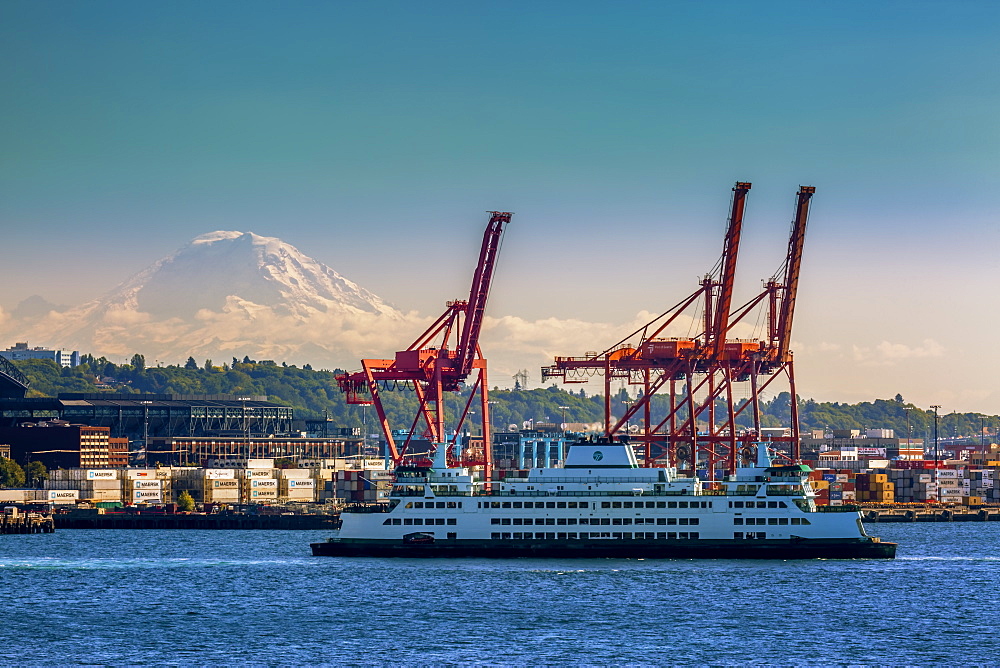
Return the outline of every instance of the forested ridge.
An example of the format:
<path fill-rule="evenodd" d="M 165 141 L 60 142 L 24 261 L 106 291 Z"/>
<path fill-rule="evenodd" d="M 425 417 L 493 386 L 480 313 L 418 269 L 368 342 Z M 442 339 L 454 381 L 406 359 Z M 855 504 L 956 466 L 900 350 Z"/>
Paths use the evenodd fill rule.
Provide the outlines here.
<path fill-rule="evenodd" d="M 118 393 L 267 395 L 270 401 L 295 408 L 297 418 L 319 418 L 327 415 L 337 427 L 360 427 L 363 417 L 362 407 L 347 405 L 334 377 L 339 370 L 316 370 L 307 364 L 302 367 L 246 358 L 218 364 L 209 359 L 199 363 L 190 357 L 184 365 L 146 366 L 144 357 L 136 353 L 129 364 L 117 364 L 85 354 L 81 366 L 65 369 L 46 359 L 16 362 L 31 381 L 29 397 L 52 396 L 65 392 L 92 393 L 106 391 Z M 603 418 L 604 396 L 554 387 L 504 390 L 494 388 L 490 393 L 493 426 L 497 430 L 530 422 L 600 423 Z M 850 404 L 799 399 L 801 430 L 892 428 L 899 438 L 907 435 L 907 419 L 914 439 L 927 435 L 933 427 L 933 411 L 911 405 L 899 395 L 893 398 Z M 1000 421 L 996 416 L 983 416 L 977 413 L 942 413 L 938 422 L 940 437 L 978 436 L 983 428 L 994 435 Z M 408 427 L 417 403 L 412 391 L 384 391 L 383 401 L 393 427 Z M 761 405 L 763 427 L 788 426 L 790 394 L 783 392 Z M 612 399 L 612 411 L 619 416 L 635 397 L 621 390 Z M 667 413 L 667 397 L 657 396 L 652 403 L 653 418 L 662 419 Z M 742 428 L 750 425 L 749 409 L 737 421 Z M 460 393 L 448 406 L 455 410 L 466 394 Z M 472 425 L 481 419 L 473 414 Z"/>

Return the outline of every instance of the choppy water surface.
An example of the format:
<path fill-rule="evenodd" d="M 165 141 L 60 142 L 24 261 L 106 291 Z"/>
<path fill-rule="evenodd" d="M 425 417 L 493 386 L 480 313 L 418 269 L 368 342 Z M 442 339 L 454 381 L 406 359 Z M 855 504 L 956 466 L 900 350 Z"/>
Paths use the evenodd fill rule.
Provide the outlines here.
<path fill-rule="evenodd" d="M 35 664 L 392 664 L 651 665 L 700 664 L 997 664 L 1000 660 L 996 598 L 1000 582 L 1000 523 L 871 525 L 871 532 L 902 544 L 896 561 L 808 561 L 510 560 L 387 560 L 313 558 L 307 544 L 325 538 L 325 533 L 302 531 L 62 531 L 49 535 L 0 536 L 0 596 L 7 641 L 0 646 L 0 663 Z"/>

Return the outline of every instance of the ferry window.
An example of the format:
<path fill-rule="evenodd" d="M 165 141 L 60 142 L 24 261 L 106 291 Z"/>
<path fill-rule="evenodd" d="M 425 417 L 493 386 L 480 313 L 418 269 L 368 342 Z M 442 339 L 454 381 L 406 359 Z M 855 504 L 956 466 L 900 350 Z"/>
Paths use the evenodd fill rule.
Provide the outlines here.
<path fill-rule="evenodd" d="M 622 520 L 623 519 L 615 517 L 617 518 L 612 518 L 612 522 L 610 522 L 614 525 L 622 525 Z"/>
<path fill-rule="evenodd" d="M 689 523 L 691 524 L 689 525 L 699 525 L 700 523 L 700 519 L 698 518 L 691 518 Z"/>
<path fill-rule="evenodd" d="M 493 508 L 497 509 L 501 507 L 501 503 L 499 502 L 491 502 L 491 508 Z"/>
<path fill-rule="evenodd" d="M 677 508 L 677 502 L 675 501 L 671 501 L 667 503 L 667 507 L 670 508 Z"/>
<path fill-rule="evenodd" d="M 570 508 L 576 508 L 578 507 L 578 503 L 574 501 L 570 501 L 572 502 L 568 502 L 567 507 Z"/>
<path fill-rule="evenodd" d="M 565 532 L 559 532 L 556 536 L 560 539 L 566 539 L 567 535 Z"/>
<path fill-rule="evenodd" d="M 502 524 L 501 523 L 501 518 L 491 518 L 491 524 L 498 525 Z"/>
<path fill-rule="evenodd" d="M 393 520 L 393 524 L 396 525 L 400 525 L 402 524 L 402 520 L 398 518 L 397 518 Z"/>
<path fill-rule="evenodd" d="M 700 537 L 700 533 L 698 532 L 691 532 L 688 536 L 692 539 L 699 539 Z"/>
<path fill-rule="evenodd" d="M 521 518 L 513 518 L 513 525 L 522 525 L 523 523 L 523 519 Z"/>
<path fill-rule="evenodd" d="M 734 539 L 743 539 L 744 535 L 743 532 L 734 532 L 733 537 L 734 535 Z"/>
<path fill-rule="evenodd" d="M 604 501 L 606 502 L 602 502 L 601 507 L 604 508 L 610 508 L 612 503 Z"/>
<path fill-rule="evenodd" d="M 511 525 L 511 518 L 502 518 L 501 523 L 503 525 Z"/>
<path fill-rule="evenodd" d="M 667 524 L 670 525 L 676 525 L 677 523 L 677 518 L 670 517 L 672 518 L 666 518 L 667 520 Z"/>
<path fill-rule="evenodd" d="M 457 539 L 457 533 L 452 532 L 448 532 L 450 533 L 447 533 L 447 539 Z"/>
<path fill-rule="evenodd" d="M 666 523 L 666 518 L 656 518 L 656 524 L 661 525 L 665 525 Z"/>
<path fill-rule="evenodd" d="M 761 508 L 762 509 L 767 507 L 768 502 L 762 501 L 758 501 L 756 505 L 757 505 L 757 508 Z"/>
<path fill-rule="evenodd" d="M 413 508 L 413 502 L 407 502 L 404 507 L 405 509 L 409 509 Z"/>
<path fill-rule="evenodd" d="M 570 539 L 577 539 L 579 535 L 577 534 L 579 533 L 571 532 L 566 535 Z"/>
<path fill-rule="evenodd" d="M 741 501 L 731 502 L 731 506 L 737 508 L 743 508 L 745 503 Z"/>
<path fill-rule="evenodd" d="M 800 518 L 794 517 L 795 518 L 791 518 L 791 524 L 794 525 L 799 525 L 800 523 Z"/>
<path fill-rule="evenodd" d="M 555 508 L 556 506 L 555 502 L 546 502 L 545 506 L 547 507 L 545 508 Z"/>
<path fill-rule="evenodd" d="M 779 524 L 782 525 L 788 525 L 789 523 L 788 518 L 779 518 Z"/>
<path fill-rule="evenodd" d="M 774 501 L 769 501 L 768 504 L 768 508 L 777 508 L 778 506 L 778 502 Z"/>
<path fill-rule="evenodd" d="M 778 524 L 777 519 L 779 518 L 768 518 L 768 525 L 776 525 Z"/>
<path fill-rule="evenodd" d="M 422 525 L 423 523 L 423 519 L 421 518 L 414 518 L 414 525 Z"/>
<path fill-rule="evenodd" d="M 688 506 L 688 502 L 684 501 L 680 501 L 682 502 L 678 502 L 678 507 L 681 508 L 687 508 Z"/>
<path fill-rule="evenodd" d="M 679 520 L 679 524 L 682 525 L 688 525 L 689 523 L 689 519 L 687 518 L 680 518 Z"/>
<path fill-rule="evenodd" d="M 783 501 L 779 501 L 778 503 L 778 507 L 783 508 L 787 508 L 787 504 Z"/>
<path fill-rule="evenodd" d="M 523 534 L 520 532 L 515 532 L 511 535 L 513 539 L 522 539 Z"/>
<path fill-rule="evenodd" d="M 667 539 L 676 539 L 677 537 L 677 533 L 675 532 L 667 532 Z"/>
<path fill-rule="evenodd" d="M 805 518 L 801 518 L 801 523 L 804 525 L 809 525 L 812 523 L 807 519 Z"/>
<path fill-rule="evenodd" d="M 610 525 L 610 518 L 600 518 L 599 522 L 600 522 L 601 525 Z M 593 524 L 593 519 L 591 523 Z"/>
<path fill-rule="evenodd" d="M 630 502 L 626 501 L 628 502 L 623 502 L 623 507 L 626 508 L 633 508 L 633 502 Z"/>
<path fill-rule="evenodd" d="M 557 502 L 556 507 L 559 508 L 566 508 L 567 506 L 566 502 Z"/>
<path fill-rule="evenodd" d="M 462 508 L 462 502 L 460 501 L 458 503 L 457 502 L 458 508 Z"/>
<path fill-rule="evenodd" d="M 658 532 L 655 536 L 659 539 L 665 539 L 666 537 L 666 533 L 662 532 Z"/>
<path fill-rule="evenodd" d="M 554 525 L 555 521 L 555 518 L 546 518 L 545 520 L 545 524 L 548 525 Z"/>
<path fill-rule="evenodd" d="M 655 508 L 656 506 L 656 502 L 650 501 L 648 502 L 646 502 L 646 508 Z"/>
<path fill-rule="evenodd" d="M 386 519 L 383 523 L 383 525 L 391 525 L 392 522 L 391 517 L 390 519 Z"/>
<path fill-rule="evenodd" d="M 622 502 L 612 502 L 612 508 L 622 508 Z"/>
<path fill-rule="evenodd" d="M 580 502 L 579 507 L 582 508 L 588 508 L 589 506 L 589 502 L 583 501 L 585 502 Z"/>
<path fill-rule="evenodd" d="M 516 509 L 521 509 L 523 505 L 522 502 L 513 502 L 512 507 Z"/>
<path fill-rule="evenodd" d="M 557 518 L 557 524 L 560 525 L 565 525 L 568 523 L 567 522 L 566 518 Z"/>
<path fill-rule="evenodd" d="M 658 502 L 656 502 L 656 508 L 666 508 L 666 502 L 660 501 Z"/>
<path fill-rule="evenodd" d="M 580 518 L 579 520 L 579 524 L 585 525 L 590 524 L 590 519 L 588 518 Z"/>
<path fill-rule="evenodd" d="M 613 532 L 612 535 L 613 538 L 620 539 L 622 538 L 622 533 L 620 532 Z"/>
<path fill-rule="evenodd" d="M 625 525 L 631 525 L 632 523 L 632 518 L 624 518 L 621 522 Z"/>
<path fill-rule="evenodd" d="M 447 502 L 446 508 L 453 509 L 457 507 L 457 506 L 456 502 Z"/>
<path fill-rule="evenodd" d="M 570 525 L 576 525 L 577 523 L 577 518 L 568 518 L 568 522 L 566 522 Z"/>
<path fill-rule="evenodd" d="M 439 518 L 435 520 L 436 525 L 445 525 L 445 518 Z"/>
<path fill-rule="evenodd" d="M 411 518 L 404 518 L 404 522 L 403 520 L 404 525 L 412 525 L 413 523 L 413 519 Z"/>
<path fill-rule="evenodd" d="M 447 525 L 456 525 L 457 523 L 456 518 L 447 518 Z"/>
<path fill-rule="evenodd" d="M 511 502 L 502 502 L 502 508 L 511 508 Z"/>
<path fill-rule="evenodd" d="M 495 540 L 499 540 L 501 535 L 500 533 L 491 533 L 491 539 Z"/>
<path fill-rule="evenodd" d="M 743 518 L 737 517 L 733 519 L 734 526 L 735 525 L 742 525 L 745 523 L 744 522 Z"/>
<path fill-rule="evenodd" d="M 415 508 L 421 509 L 424 507 L 424 503 L 422 502 L 415 502 L 414 505 Z"/>

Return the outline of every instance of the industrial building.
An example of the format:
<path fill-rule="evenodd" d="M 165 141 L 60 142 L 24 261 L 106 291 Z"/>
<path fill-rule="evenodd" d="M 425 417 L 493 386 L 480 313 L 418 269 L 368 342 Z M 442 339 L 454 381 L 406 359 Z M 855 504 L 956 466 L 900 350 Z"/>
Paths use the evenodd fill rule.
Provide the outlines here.
<path fill-rule="evenodd" d="M 127 440 L 122 438 L 112 438 L 108 427 L 95 427 L 54 420 L 25 426 L 11 427 L 0 427 L 0 442 L 9 448 L 11 459 L 23 465 L 31 461 L 40 461 L 49 469 L 81 467 L 127 466 L 128 462 Z"/>

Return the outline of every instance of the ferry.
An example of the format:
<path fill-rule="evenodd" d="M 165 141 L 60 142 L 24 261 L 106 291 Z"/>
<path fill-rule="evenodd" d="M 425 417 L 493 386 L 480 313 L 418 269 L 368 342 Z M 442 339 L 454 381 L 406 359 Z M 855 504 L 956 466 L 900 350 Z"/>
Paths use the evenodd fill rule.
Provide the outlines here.
<path fill-rule="evenodd" d="M 758 444 L 756 461 L 715 483 L 679 475 L 676 468 L 642 468 L 628 443 L 583 441 L 571 445 L 563 467 L 532 468 L 525 477 L 480 481 L 468 467 L 448 466 L 445 447 L 439 447 L 432 465 L 397 467 L 388 504 L 350 507 L 342 513 L 339 534 L 325 542 L 310 544 L 314 556 L 414 557 L 517 557 L 803 559 L 894 558 L 897 545 L 867 535 L 856 506 L 818 506 L 808 476 L 811 469 L 804 464 L 774 464 L 765 443 Z"/>

